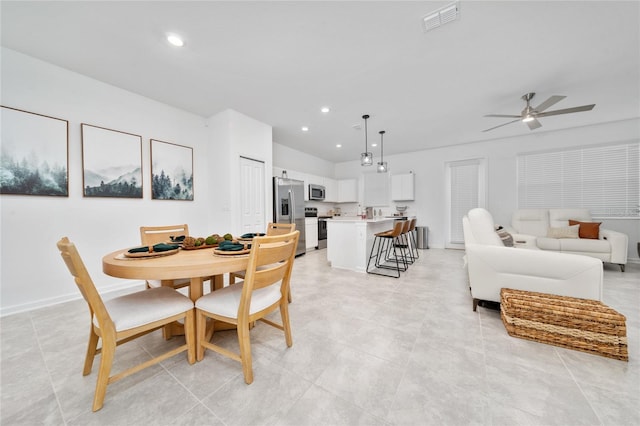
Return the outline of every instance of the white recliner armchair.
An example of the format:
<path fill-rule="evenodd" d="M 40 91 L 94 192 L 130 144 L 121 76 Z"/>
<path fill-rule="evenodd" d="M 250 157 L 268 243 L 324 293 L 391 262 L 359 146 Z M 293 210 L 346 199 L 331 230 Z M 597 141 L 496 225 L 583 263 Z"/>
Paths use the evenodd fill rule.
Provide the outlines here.
<path fill-rule="evenodd" d="M 491 214 L 485 209 L 477 208 L 469 211 L 463 219 L 463 226 L 467 266 L 474 311 L 475 312 L 479 301 L 500 302 L 500 289 L 505 288 L 546 293 L 602 301 L 603 269 L 601 260 L 587 256 L 513 247 L 505 247 L 496 232 Z"/>

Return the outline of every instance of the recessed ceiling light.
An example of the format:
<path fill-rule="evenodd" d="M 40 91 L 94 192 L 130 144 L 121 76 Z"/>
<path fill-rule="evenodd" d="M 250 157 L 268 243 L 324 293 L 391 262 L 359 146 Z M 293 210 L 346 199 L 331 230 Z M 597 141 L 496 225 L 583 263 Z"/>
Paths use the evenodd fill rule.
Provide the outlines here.
<path fill-rule="evenodd" d="M 341 148 L 343 146 L 341 144 L 337 144 L 336 146 L 337 148 Z"/>
<path fill-rule="evenodd" d="M 377 143 L 372 143 L 372 147 L 377 147 Z"/>
<path fill-rule="evenodd" d="M 300 129 L 304 132 L 308 132 L 309 130 L 310 129 L 306 126 L 304 126 Z"/>
<path fill-rule="evenodd" d="M 322 113 L 326 113 L 330 112 L 330 108 L 328 107 L 322 107 L 321 110 Z"/>
<path fill-rule="evenodd" d="M 172 45 L 177 47 L 181 47 L 184 46 L 184 42 L 181 37 L 175 34 L 167 34 L 167 41 Z"/>

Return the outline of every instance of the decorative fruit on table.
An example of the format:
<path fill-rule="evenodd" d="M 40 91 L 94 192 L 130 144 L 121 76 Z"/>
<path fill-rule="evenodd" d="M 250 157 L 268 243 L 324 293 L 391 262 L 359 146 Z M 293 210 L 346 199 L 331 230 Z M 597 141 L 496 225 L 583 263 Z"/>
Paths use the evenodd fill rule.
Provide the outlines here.
<path fill-rule="evenodd" d="M 183 248 L 192 249 L 196 247 L 203 248 L 210 246 L 218 245 L 223 242 L 233 242 L 234 240 L 232 234 L 228 233 L 223 236 L 216 234 L 212 234 L 205 238 L 201 237 L 197 237 L 189 236 L 185 237 L 183 241 Z"/>
<path fill-rule="evenodd" d="M 196 240 L 194 237 L 188 236 L 184 238 L 183 243 L 183 247 L 194 247 L 196 242 Z"/>

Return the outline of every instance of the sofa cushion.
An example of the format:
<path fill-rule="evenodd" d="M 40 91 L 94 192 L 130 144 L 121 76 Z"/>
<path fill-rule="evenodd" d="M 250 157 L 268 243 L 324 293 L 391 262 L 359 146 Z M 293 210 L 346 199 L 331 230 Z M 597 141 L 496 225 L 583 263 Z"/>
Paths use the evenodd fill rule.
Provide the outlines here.
<path fill-rule="evenodd" d="M 505 247 L 513 247 L 514 245 L 514 239 L 512 235 L 508 232 L 501 226 L 497 226 L 496 228 L 496 232 L 502 241 Z"/>
<path fill-rule="evenodd" d="M 536 240 L 537 245 L 539 249 L 545 250 L 549 250 L 560 251 L 560 239 L 544 237 L 538 237 Z"/>
<path fill-rule="evenodd" d="M 512 227 L 517 230 L 517 233 L 542 237 L 546 236 L 549 226 L 549 218 L 548 209 L 521 209 L 515 211 L 512 216 Z M 569 224 L 565 222 L 562 226 L 566 226 Z"/>
<path fill-rule="evenodd" d="M 572 208 L 563 209 L 558 208 L 554 209 L 549 209 L 549 227 L 560 227 L 569 225 L 568 221 L 571 219 L 580 221 L 589 222 L 591 221 L 591 216 L 588 209 L 580 209 Z"/>
<path fill-rule="evenodd" d="M 574 226 L 558 227 L 559 228 L 550 227 L 547 232 L 547 238 L 553 238 L 559 239 L 568 238 L 575 239 L 579 238 L 579 231 L 580 225 L 572 225 Z"/>
<path fill-rule="evenodd" d="M 609 242 L 605 240 L 588 239 L 584 239 L 565 239 L 559 240 L 560 246 L 561 251 L 566 252 L 566 251 L 573 252 L 602 253 L 609 253 L 611 250 L 611 246 Z"/>
<path fill-rule="evenodd" d="M 582 222 L 575 220 L 570 219 L 569 222 L 570 225 L 579 225 L 579 237 L 586 239 L 599 239 L 599 228 L 602 222 Z"/>

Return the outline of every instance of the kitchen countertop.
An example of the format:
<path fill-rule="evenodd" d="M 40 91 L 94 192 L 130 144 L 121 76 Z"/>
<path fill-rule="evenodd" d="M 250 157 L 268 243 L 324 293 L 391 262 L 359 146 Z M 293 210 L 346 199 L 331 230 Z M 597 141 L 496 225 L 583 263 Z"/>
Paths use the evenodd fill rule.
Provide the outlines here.
<path fill-rule="evenodd" d="M 391 221 L 395 220 L 394 218 L 378 217 L 371 219 L 363 219 L 359 217 L 355 216 L 337 216 L 339 217 L 328 218 L 328 220 L 339 222 L 343 222 L 366 223 L 374 223 L 387 221 Z"/>

